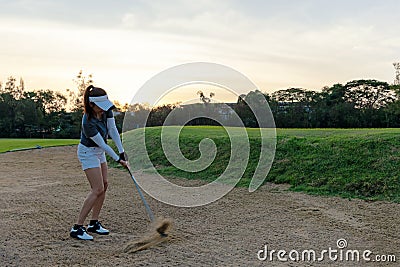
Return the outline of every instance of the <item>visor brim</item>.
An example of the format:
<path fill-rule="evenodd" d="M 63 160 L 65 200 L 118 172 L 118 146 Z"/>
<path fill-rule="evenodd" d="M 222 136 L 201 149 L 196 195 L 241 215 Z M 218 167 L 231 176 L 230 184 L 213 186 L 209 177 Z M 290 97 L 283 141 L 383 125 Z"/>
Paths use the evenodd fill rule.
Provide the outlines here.
<path fill-rule="evenodd" d="M 109 100 L 104 100 L 106 101 L 93 101 L 93 103 L 97 105 L 100 108 L 105 111 L 107 111 L 115 107 L 113 103 Z"/>

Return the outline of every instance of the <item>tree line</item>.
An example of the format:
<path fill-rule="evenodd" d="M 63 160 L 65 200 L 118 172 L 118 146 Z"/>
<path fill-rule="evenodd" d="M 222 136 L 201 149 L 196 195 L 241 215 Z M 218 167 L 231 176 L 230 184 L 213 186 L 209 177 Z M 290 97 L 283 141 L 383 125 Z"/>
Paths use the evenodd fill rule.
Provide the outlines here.
<path fill-rule="evenodd" d="M 32 91 L 26 91 L 25 84 L 22 78 L 18 80 L 12 76 L 8 77 L 5 83 L 0 83 L 0 138 L 15 138 L 19 137 L 28 138 L 78 138 L 80 134 L 80 128 L 83 109 L 82 99 L 84 88 L 92 83 L 91 76 L 84 77 L 80 71 L 76 78 L 77 91 L 66 89 L 66 95 L 49 89 L 45 89 Z M 67 109 L 68 105 L 72 108 Z"/>
<path fill-rule="evenodd" d="M 343 128 L 400 127 L 400 87 L 389 84 L 385 82 L 374 80 L 355 80 L 344 84 L 335 84 L 330 87 L 326 87 L 320 92 L 295 88 L 277 91 L 267 96 L 277 127 L 292 128 Z"/>
<path fill-rule="evenodd" d="M 118 109 L 115 116 L 119 130 L 122 130 L 122 124 L 125 115 L 130 117 L 125 121 L 124 130 L 147 126 L 162 126 L 169 114 L 173 112 L 168 121 L 169 125 L 179 124 L 183 121 L 189 125 L 216 125 L 220 124 L 229 125 L 232 118 L 232 111 L 236 112 L 246 127 L 258 127 L 257 121 L 248 104 L 264 105 L 268 102 L 275 121 L 276 127 L 283 128 L 348 128 L 381 127 L 400 127 L 400 86 L 390 85 L 385 82 L 374 80 L 355 80 L 344 84 L 335 84 L 330 87 L 325 87 L 320 91 L 307 90 L 302 88 L 292 88 L 276 91 L 270 94 L 256 90 L 244 95 L 239 96 L 236 103 L 214 103 L 210 101 L 189 105 L 171 104 L 154 107 L 141 103 L 137 103 L 132 105 L 115 103 Z M 74 80 L 77 90 L 66 90 L 66 94 L 47 89 L 45 90 L 26 91 L 23 79 L 18 80 L 14 77 L 9 77 L 5 83 L 0 83 L 0 137 L 47 138 L 79 138 L 83 108 L 82 98 L 85 88 L 93 82 L 91 75 L 87 76 L 83 75 L 81 70 Z M 208 118 L 218 116 L 219 122 Z"/>
<path fill-rule="evenodd" d="M 238 115 L 246 127 L 259 127 L 257 120 L 249 106 L 259 106 L 268 103 L 275 121 L 276 127 L 281 128 L 377 128 L 400 127 L 400 85 L 389 85 L 389 83 L 370 79 L 372 80 L 356 80 L 343 84 L 335 84 L 330 87 L 325 87 L 320 91 L 316 91 L 299 88 L 292 88 L 276 91 L 270 94 L 256 90 L 239 96 L 236 103 L 226 103 Z M 169 123 L 173 123 L 175 117 L 177 121 L 185 121 L 183 118 L 195 115 L 198 117 L 188 121 L 187 125 L 217 125 L 221 123 L 209 118 L 219 116 L 226 126 L 236 126 L 231 120 L 233 115 L 219 103 L 203 102 L 204 103 L 181 106 L 177 104 L 164 105 L 160 107 L 151 108 L 144 105 L 136 104 L 130 109 L 137 116 L 129 119 L 130 125 L 125 126 L 129 129 L 146 126 L 158 126 L 162 125 L 171 112 L 175 111 Z"/>

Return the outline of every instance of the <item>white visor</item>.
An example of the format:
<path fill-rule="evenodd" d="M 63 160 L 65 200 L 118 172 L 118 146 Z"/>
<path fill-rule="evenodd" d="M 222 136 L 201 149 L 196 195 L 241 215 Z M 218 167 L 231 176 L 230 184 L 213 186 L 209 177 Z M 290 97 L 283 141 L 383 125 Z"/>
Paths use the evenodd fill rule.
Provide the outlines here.
<path fill-rule="evenodd" d="M 109 100 L 107 95 L 102 95 L 104 96 L 89 97 L 89 102 L 91 102 L 95 104 L 100 108 L 105 111 L 107 111 L 113 107 L 114 107 L 114 104 Z"/>

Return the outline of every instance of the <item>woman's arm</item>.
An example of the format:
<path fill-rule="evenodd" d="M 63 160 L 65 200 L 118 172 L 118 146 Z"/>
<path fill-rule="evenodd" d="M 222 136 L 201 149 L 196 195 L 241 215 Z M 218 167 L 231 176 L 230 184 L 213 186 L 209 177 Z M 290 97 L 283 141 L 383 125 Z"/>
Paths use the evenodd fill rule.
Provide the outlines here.
<path fill-rule="evenodd" d="M 115 119 L 113 117 L 111 118 L 107 118 L 107 123 L 108 133 L 116 145 L 120 154 L 123 153 L 124 153 L 124 149 L 122 145 L 121 139 L 115 123 Z"/>
<path fill-rule="evenodd" d="M 89 138 L 92 140 L 101 148 L 110 156 L 116 161 L 119 161 L 120 159 L 120 158 L 110 146 L 105 143 L 100 133 L 98 133 L 94 136 Z"/>

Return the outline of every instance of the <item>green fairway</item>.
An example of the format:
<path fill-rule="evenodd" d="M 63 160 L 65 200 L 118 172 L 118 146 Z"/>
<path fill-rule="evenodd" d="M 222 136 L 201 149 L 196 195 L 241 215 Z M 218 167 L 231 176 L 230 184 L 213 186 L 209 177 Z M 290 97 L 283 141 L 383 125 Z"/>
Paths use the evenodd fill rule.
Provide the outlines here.
<path fill-rule="evenodd" d="M 26 149 L 31 148 L 36 148 L 37 146 L 44 147 L 60 146 L 69 145 L 75 145 L 79 143 L 79 139 L 8 139 L 0 138 L 0 153 L 5 152 L 12 150 Z"/>
<path fill-rule="evenodd" d="M 400 170 L 399 166 L 400 154 L 400 129 L 277 129 L 277 145 L 274 163 L 266 179 L 269 182 L 290 184 L 292 190 L 305 191 L 311 193 L 329 195 L 339 195 L 345 197 L 356 197 L 366 199 L 376 199 L 400 202 Z M 225 130 L 221 127 L 197 127 L 187 126 L 181 132 L 179 138 L 179 144 L 182 154 L 191 161 L 200 157 L 198 146 L 201 140 L 208 138 L 212 139 L 217 147 L 217 151 L 215 159 L 209 167 L 199 172 L 185 172 L 173 166 L 167 159 L 163 152 L 160 137 L 162 127 L 146 128 L 146 147 L 152 163 L 162 175 L 212 181 L 224 172 L 230 157 L 230 141 Z M 251 149 L 246 171 L 237 186 L 248 186 L 259 161 L 260 151 L 260 138 L 258 129 L 247 129 L 249 145 Z M 143 151 L 135 151 L 138 133 L 144 129 L 124 133 L 124 143 L 135 159 L 132 165 L 143 162 Z"/>
<path fill-rule="evenodd" d="M 377 128 L 373 129 L 369 128 L 355 129 L 321 129 L 315 128 L 317 129 L 277 129 L 278 136 L 282 137 L 282 136 L 305 137 L 336 137 L 334 136 L 341 137 L 346 137 L 362 135 L 382 135 L 380 134 L 389 135 L 400 135 L 400 128 Z"/>

